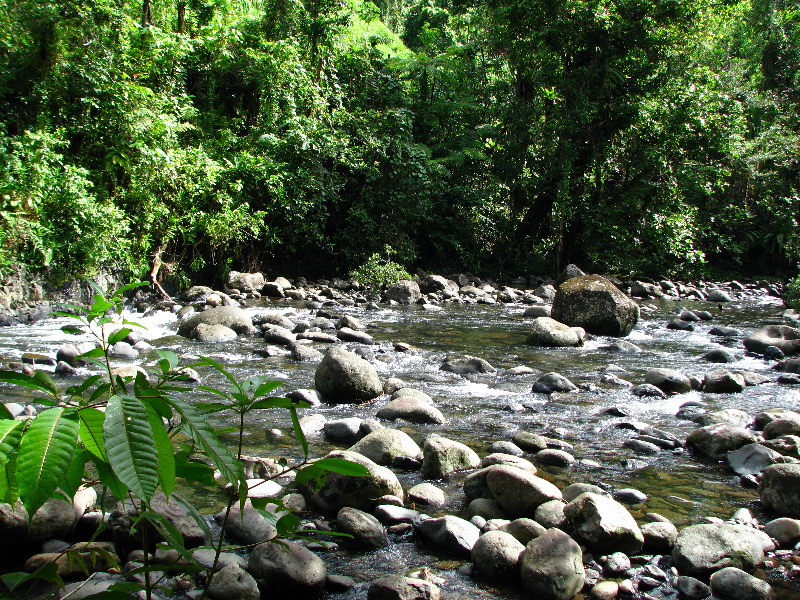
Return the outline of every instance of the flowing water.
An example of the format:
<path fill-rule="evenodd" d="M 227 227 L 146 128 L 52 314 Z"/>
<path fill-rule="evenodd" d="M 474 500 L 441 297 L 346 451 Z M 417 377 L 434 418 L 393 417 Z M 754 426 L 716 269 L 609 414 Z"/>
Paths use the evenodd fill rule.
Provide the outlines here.
<path fill-rule="evenodd" d="M 785 323 L 779 302 L 762 299 L 727 305 L 722 312 L 715 303 L 689 302 L 687 308 L 713 311 L 715 320 L 696 323 L 692 333 L 665 328 L 679 306 L 676 301 L 646 301 L 638 327 L 627 338 L 643 350 L 639 353 L 609 352 L 603 348 L 614 339 L 596 337 L 580 348 L 548 349 L 526 346 L 527 324 L 523 305 L 443 305 L 441 311 L 426 311 L 417 306 L 373 309 L 341 306 L 325 307 L 330 314 L 356 316 L 375 339 L 373 362 L 382 378 L 397 377 L 429 394 L 449 421 L 444 425 L 396 424 L 420 443 L 432 431 L 467 444 L 483 456 L 492 442 L 510 439 L 517 430 L 528 430 L 568 441 L 576 458 L 585 460 L 568 469 L 540 467 L 540 474 L 562 486 L 575 482 L 588 482 L 618 488 L 634 487 L 648 495 L 647 502 L 630 508 L 635 517 L 651 511 L 667 516 L 679 527 L 696 523 L 703 517 L 728 518 L 737 508 L 747 507 L 759 516 L 758 492 L 740 485 L 738 477 L 724 464 L 702 460 L 688 453 L 662 452 L 654 457 L 640 457 L 622 445 L 634 432 L 619 425 L 639 420 L 683 438 L 698 425 L 675 417 L 679 407 L 687 401 L 701 401 L 709 411 L 735 407 L 754 415 L 762 410 L 779 406 L 800 411 L 800 391 L 774 382 L 748 388 L 740 394 L 705 394 L 693 392 L 662 399 L 639 398 L 626 389 L 606 387 L 599 375 L 612 364 L 622 369 L 614 373 L 635 384 L 643 383 L 646 370 L 662 366 L 700 377 L 717 366 L 700 359 L 706 352 L 724 345 L 742 357 L 733 367 L 772 375 L 770 362 L 745 354 L 739 337 L 728 340 L 708 335 L 714 325 L 733 326 L 745 334 L 762 325 Z M 278 392 L 314 387 L 315 364 L 294 362 L 288 354 L 266 358 L 257 352 L 266 346 L 261 338 L 245 338 L 229 343 L 208 346 L 176 336 L 177 318 L 167 311 L 130 317 L 146 326 L 144 337 L 156 348 L 169 349 L 187 358 L 201 354 L 222 362 L 238 376 L 262 375 L 285 383 Z M 444 580 L 443 593 L 449 597 L 518 597 L 520 591 L 484 586 L 457 572 L 446 558 L 402 541 L 380 551 L 356 556 L 333 551 L 326 557 L 332 570 L 365 582 L 383 574 L 427 567 Z M 0 329 L 0 362 L 18 360 L 24 351 L 53 355 L 62 344 L 76 341 L 59 330 L 66 320 L 54 319 L 34 325 Z M 289 435 L 275 436 L 273 429 L 291 432 L 291 423 L 281 411 L 264 411 L 250 418 L 246 428 L 246 454 L 299 460 L 299 447 Z M 547 396 L 530 392 L 537 375 L 553 371 L 563 374 L 577 384 L 590 384 L 588 391 Z M 468 355 L 483 358 L 497 368 L 497 373 L 460 376 L 439 369 L 446 357 Z M 364 405 L 324 405 L 306 410 L 333 419 L 351 416 L 370 418 L 389 398 Z M 306 321 L 314 316 L 302 303 L 266 303 L 248 306 L 250 313 L 271 312 Z M 449 503 L 437 513 L 459 513 L 464 507 L 458 476 L 451 481 L 437 482 L 448 492 Z M 336 447 L 321 436 L 309 438 L 312 456 L 321 455 Z M 194 501 L 209 513 L 219 505 L 220 498 L 205 493 L 195 493 Z M 786 598 L 800 598 L 800 585 L 774 581 Z M 2 388 L 7 401 L 31 401 L 23 391 Z M 400 473 L 405 488 L 421 481 L 419 472 Z M 517 365 L 531 367 L 534 374 L 511 375 L 506 370 Z M 236 425 L 234 416 L 215 415 L 215 425 Z M 394 342 L 405 342 L 413 348 L 410 352 L 396 352 Z M 205 384 L 224 385 L 209 373 L 202 373 Z M 606 413 L 612 407 L 625 411 L 625 418 Z M 144 364 L 155 362 L 155 355 L 143 355 Z"/>

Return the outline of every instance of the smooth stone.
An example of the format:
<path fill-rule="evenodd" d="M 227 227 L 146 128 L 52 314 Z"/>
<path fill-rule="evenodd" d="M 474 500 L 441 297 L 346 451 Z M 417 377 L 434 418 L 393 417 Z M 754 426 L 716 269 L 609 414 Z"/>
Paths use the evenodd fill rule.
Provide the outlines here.
<path fill-rule="evenodd" d="M 452 515 L 447 515 L 437 518 L 425 518 L 421 515 L 414 523 L 414 529 L 421 537 L 439 549 L 456 555 L 469 557 L 474 546 L 480 535 L 480 530 L 470 522 Z"/>
<path fill-rule="evenodd" d="M 472 548 L 471 557 L 475 572 L 488 580 L 504 582 L 519 579 L 520 575 L 520 559 L 525 550 L 525 546 L 511 534 L 498 530 L 486 532 L 480 536 Z"/>
<path fill-rule="evenodd" d="M 767 582 L 757 578 L 742 570 L 735 567 L 724 567 L 710 576 L 710 588 L 714 597 L 720 600 L 771 600 L 773 596 L 773 590 Z"/>
<path fill-rule="evenodd" d="M 521 576 L 524 588 L 531 597 L 552 600 L 571 600 L 584 586 L 584 570 L 581 547 L 570 536 L 558 529 L 551 529 L 527 543 L 521 562 Z"/>

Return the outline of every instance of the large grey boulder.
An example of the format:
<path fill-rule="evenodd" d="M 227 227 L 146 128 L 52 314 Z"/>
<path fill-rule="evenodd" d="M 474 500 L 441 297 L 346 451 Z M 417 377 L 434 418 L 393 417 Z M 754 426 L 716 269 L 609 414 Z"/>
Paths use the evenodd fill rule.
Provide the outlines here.
<path fill-rule="evenodd" d="M 753 528 L 744 525 L 724 523 L 691 525 L 680 531 L 672 552 L 673 564 L 681 575 L 689 575 L 705 581 L 712 573 L 724 567 L 732 566 L 751 572 L 764 558 L 765 548 L 774 547 L 766 534 Z"/>
<path fill-rule="evenodd" d="M 420 447 L 408 434 L 398 429 L 385 428 L 371 432 L 349 448 L 349 452 L 356 452 L 368 458 L 379 465 L 390 466 L 396 457 L 410 457 L 416 459 L 421 452 Z"/>
<path fill-rule="evenodd" d="M 800 353 L 800 328 L 792 327 L 784 325 L 770 325 L 755 331 L 746 337 L 743 343 L 747 350 L 754 353 L 763 354 L 767 347 L 774 346 L 780 349 L 784 355 L 791 355 Z"/>
<path fill-rule="evenodd" d="M 727 369 L 715 369 L 704 374 L 703 391 L 709 393 L 738 393 L 744 390 L 746 386 L 745 377 L 740 373 L 733 372 Z"/>
<path fill-rule="evenodd" d="M 256 546 L 251 553 L 248 560 L 247 571 L 267 588 L 276 593 L 304 595 L 314 595 L 322 592 L 327 576 L 326 563 L 310 550 L 292 541 L 283 540 L 279 543 L 266 543 Z"/>
<path fill-rule="evenodd" d="M 205 343 L 218 343 L 236 340 L 238 336 L 234 330 L 226 326 L 219 324 L 212 324 L 199 323 L 190 333 L 189 337 L 198 341 Z"/>
<path fill-rule="evenodd" d="M 76 522 L 76 514 L 72 503 L 59 499 L 50 499 L 37 511 L 29 522 L 29 515 L 19 500 L 13 506 L 7 503 L 0 503 L 0 539 L 7 540 L 14 540 L 18 543 L 24 545 L 40 543 L 50 539 L 61 538 L 70 533 Z"/>
<path fill-rule="evenodd" d="M 762 503 L 765 509 L 780 516 L 796 518 L 800 517 L 800 464 L 776 464 L 768 467 L 763 471 L 759 485 L 759 491 Z"/>
<path fill-rule="evenodd" d="M 570 278 L 560 285 L 555 296 L 551 313 L 552 318 L 568 325 L 580 327 L 590 334 L 624 337 L 629 334 L 638 321 L 640 313 L 639 305 L 627 296 L 608 280 L 600 276 L 589 275 Z"/>
<path fill-rule="evenodd" d="M 634 518 L 622 504 L 607 496 L 587 492 L 580 495 L 564 507 L 564 513 L 577 535 L 587 543 L 592 550 L 601 553 L 623 552 L 629 554 L 637 554 L 641 549 L 644 542 L 643 535 Z"/>
<path fill-rule="evenodd" d="M 520 578 L 520 558 L 526 547 L 519 540 L 509 533 L 498 530 L 486 532 L 480 536 L 472 549 L 471 557 L 475 571 L 484 578 L 495 581 L 506 582 Z"/>
<path fill-rule="evenodd" d="M 702 455 L 717 459 L 722 459 L 730 452 L 735 451 L 746 445 L 757 442 L 757 437 L 752 431 L 725 423 L 720 423 L 699 428 L 690 433 L 686 440 L 686 445 L 692 450 Z"/>
<path fill-rule="evenodd" d="M 317 482 L 303 487 L 304 495 L 323 512 L 334 514 L 344 507 L 349 506 L 369 512 L 374 506 L 378 498 L 388 495 L 404 498 L 403 489 L 397 477 L 391 470 L 377 464 L 360 454 L 343 450 L 337 450 L 330 453 L 325 457 L 343 459 L 358 463 L 367 468 L 370 476 L 354 476 L 330 472 L 325 473 Z"/>
<path fill-rule="evenodd" d="M 251 505 L 249 499 L 242 511 L 238 503 L 232 507 L 226 523 L 226 535 L 233 540 L 242 545 L 253 545 L 268 541 L 277 536 L 277 530 L 273 523 Z M 225 509 L 215 516 L 215 521 L 222 523 L 225 519 Z"/>
<path fill-rule="evenodd" d="M 375 367 L 367 361 L 353 353 L 338 347 L 334 347 L 329 349 L 316 369 L 315 378 L 315 387 L 325 402 L 337 404 L 350 403 L 359 403 L 374 399 L 383 393 L 381 382 Z"/>
<path fill-rule="evenodd" d="M 530 332 L 526 340 L 526 345 L 548 347 L 568 347 L 581 346 L 586 338 L 586 331 L 580 327 L 574 327 L 567 325 L 547 316 L 541 316 L 534 319 L 530 326 Z"/>
<path fill-rule="evenodd" d="M 407 280 L 401 280 L 388 288 L 385 293 L 387 298 L 401 304 L 409 305 L 418 303 L 421 298 L 421 293 L 419 285 L 415 281 Z"/>
<path fill-rule="evenodd" d="M 256 331 L 254 327 L 250 316 L 243 309 L 232 306 L 219 306 L 196 314 L 181 322 L 178 331 L 179 335 L 187 338 L 192 337 L 192 332 L 199 324 L 214 325 L 221 325 L 233 330 L 239 335 L 250 335 Z"/>
<path fill-rule="evenodd" d="M 229 288 L 238 290 L 243 293 L 259 292 L 264 286 L 266 282 L 264 275 L 260 272 L 252 273 L 246 273 L 235 271 L 231 271 L 228 276 L 227 283 Z"/>
<path fill-rule="evenodd" d="M 453 473 L 480 467 L 480 459 L 476 452 L 464 444 L 443 437 L 437 434 L 432 434 L 427 437 L 423 446 L 423 459 L 422 476 L 429 479 L 442 479 Z"/>
<path fill-rule="evenodd" d="M 533 518 L 538 506 L 548 501 L 561 499 L 562 495 L 559 489 L 552 483 L 520 468 L 508 465 L 494 465 L 485 470 L 485 480 L 490 493 L 511 518 L 527 517 Z"/>
<path fill-rule="evenodd" d="M 425 518 L 422 514 L 419 519 L 414 522 L 415 531 L 424 539 L 438 549 L 460 556 L 469 557 L 474 546 L 480 535 L 480 530 L 470 522 L 452 515 L 447 515 L 437 518 Z"/>
<path fill-rule="evenodd" d="M 528 543 L 521 562 L 521 574 L 523 586 L 532 598 L 544 600 L 572 600 L 584 585 L 584 571 L 581 548 L 575 540 L 559 529 L 551 529 Z"/>
<path fill-rule="evenodd" d="M 777 462 L 781 455 L 777 452 L 760 444 L 748 444 L 736 450 L 727 453 L 727 460 L 730 467 L 738 474 L 743 476 L 759 474 L 764 471 L 767 467 Z"/>

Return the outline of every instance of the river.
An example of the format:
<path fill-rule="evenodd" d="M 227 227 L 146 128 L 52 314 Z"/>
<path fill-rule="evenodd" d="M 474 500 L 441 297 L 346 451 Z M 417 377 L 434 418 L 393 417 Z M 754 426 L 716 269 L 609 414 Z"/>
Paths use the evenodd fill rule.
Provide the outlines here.
<path fill-rule="evenodd" d="M 662 452 L 654 456 L 638 456 L 622 445 L 634 432 L 624 424 L 640 420 L 683 438 L 698 425 L 675 416 L 680 406 L 689 401 L 701 402 L 709 411 L 738 407 L 753 416 L 762 410 L 779 406 L 800 411 L 800 390 L 773 382 L 751 387 L 739 394 L 707 394 L 692 392 L 663 399 L 639 398 L 626 388 L 607 386 L 599 376 L 610 367 L 617 376 L 634 384 L 643 383 L 646 370 L 665 366 L 698 377 L 718 366 L 700 359 L 709 350 L 726 346 L 742 358 L 729 367 L 768 374 L 774 381 L 773 363 L 756 356 L 746 356 L 740 338 L 720 338 L 708 334 L 712 326 L 726 325 L 747 333 L 766 324 L 785 324 L 781 302 L 765 296 L 720 305 L 696 301 L 656 300 L 639 301 L 643 309 L 639 323 L 627 339 L 643 349 L 638 353 L 611 352 L 603 348 L 614 339 L 598 337 L 577 348 L 548 349 L 525 346 L 528 319 L 523 317 L 524 304 L 451 304 L 433 312 L 416 306 L 382 306 L 372 310 L 361 307 L 326 306 L 324 310 L 335 315 L 351 314 L 365 324 L 377 343 L 367 347 L 382 378 L 397 377 L 429 394 L 449 421 L 443 425 L 395 424 L 420 443 L 432 431 L 467 444 L 483 456 L 492 442 L 510 439 L 515 432 L 523 429 L 562 439 L 572 445 L 571 453 L 580 461 L 570 468 L 542 467 L 539 474 L 562 486 L 575 482 L 588 482 L 612 488 L 636 488 L 649 496 L 647 502 L 629 508 L 637 518 L 652 510 L 669 518 L 680 528 L 706 517 L 729 518 L 736 509 L 744 506 L 761 516 L 756 489 L 741 486 L 738 476 L 725 464 L 699 459 L 688 452 Z M 244 338 L 225 344 L 207 345 L 175 336 L 178 320 L 172 312 L 161 311 L 146 315 L 131 313 L 127 316 L 146 326 L 142 335 L 156 348 L 172 350 L 188 360 L 197 355 L 208 356 L 223 363 L 239 376 L 262 375 L 284 383 L 278 392 L 314 387 L 315 364 L 295 362 L 288 353 L 270 357 L 261 356 L 266 344 L 261 338 Z M 417 567 L 428 567 L 444 579 L 443 592 L 447 597 L 518 597 L 518 591 L 486 587 L 462 575 L 444 558 L 408 543 L 395 543 L 388 548 L 355 558 L 350 554 L 331 552 L 327 558 L 335 571 L 363 580 L 388 572 L 404 572 Z M 24 351 L 54 356 L 60 345 L 77 340 L 59 330 L 69 320 L 57 318 L 26 326 L 0 328 L 0 362 L 19 360 Z M 245 452 L 256 456 L 300 458 L 300 448 L 290 436 L 276 436 L 272 430 L 292 431 L 288 418 L 280 412 L 261 412 L 246 423 Z M 550 397 L 530 391 L 538 374 L 556 371 L 588 389 Z M 446 357 L 468 355 L 483 358 L 497 369 L 496 373 L 460 376 L 439 369 Z M 296 320 L 310 320 L 314 314 L 300 302 L 260 300 L 247 307 L 249 313 L 274 312 Z M 365 405 L 322 405 L 305 411 L 334 419 L 348 416 L 371 417 L 389 398 Z M 695 331 L 676 331 L 665 326 L 681 306 L 713 312 L 715 319 L 693 323 Z M 458 513 L 464 506 L 459 477 L 440 483 L 450 499 L 440 512 Z M 311 456 L 319 456 L 336 447 L 321 436 L 310 436 Z M 193 497 L 200 508 L 210 512 L 219 505 L 220 498 L 200 492 Z M 800 585 L 773 581 L 786 598 L 800 598 Z M 3 388 L 8 401 L 30 401 L 23 390 Z M 404 487 L 422 481 L 418 472 L 400 474 Z M 511 375 L 507 370 L 518 365 L 533 368 L 533 374 Z M 234 416 L 216 415 L 215 425 L 235 425 Z M 204 384 L 224 385 L 210 373 L 200 372 Z M 398 341 L 410 345 L 411 351 L 397 352 L 392 345 Z M 154 353 L 141 356 L 145 365 L 154 363 Z"/>

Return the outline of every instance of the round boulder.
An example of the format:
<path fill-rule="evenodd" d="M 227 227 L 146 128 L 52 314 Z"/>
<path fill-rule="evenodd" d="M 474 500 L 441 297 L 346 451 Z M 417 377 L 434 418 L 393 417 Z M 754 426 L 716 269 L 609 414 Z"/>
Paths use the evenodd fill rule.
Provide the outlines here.
<path fill-rule="evenodd" d="M 571 326 L 577 326 L 592 334 L 622 337 L 628 335 L 638 321 L 640 313 L 639 305 L 623 293 L 607 279 L 597 275 L 591 275 L 571 278 L 560 285 L 553 300 L 552 317 L 556 320 Z"/>
<path fill-rule="evenodd" d="M 505 582 L 509 580 L 514 580 L 520 578 L 520 558 L 526 547 L 512 535 L 499 530 L 487 532 L 480 536 L 472 549 L 472 562 L 477 573 L 489 580 Z"/>
<path fill-rule="evenodd" d="M 690 392 L 692 388 L 689 378 L 685 375 L 673 369 L 661 368 L 655 368 L 648 371 L 645 375 L 645 382 L 658 388 L 668 394 L 678 394 Z"/>
<path fill-rule="evenodd" d="M 635 555 L 641 550 L 644 540 L 643 535 L 634 518 L 622 504 L 607 496 L 587 492 L 579 496 L 564 507 L 565 515 L 574 528 L 576 533 L 596 552 L 609 553 L 617 551 Z"/>
<path fill-rule="evenodd" d="M 800 328 L 792 327 L 784 325 L 770 325 L 755 331 L 746 337 L 743 343 L 747 350 L 762 355 L 769 346 L 773 346 L 779 348 L 786 356 L 800 353 Z"/>
<path fill-rule="evenodd" d="M 189 338 L 194 330 L 199 324 L 214 325 L 221 325 L 233 330 L 239 335 L 252 334 L 255 330 L 251 317 L 243 309 L 232 306 L 219 306 L 196 314 L 181 322 L 178 331 L 178 335 Z"/>
<path fill-rule="evenodd" d="M 775 464 L 766 468 L 763 472 L 760 480 L 759 491 L 764 508 L 780 516 L 796 518 L 800 517 L 800 470 L 800 464 Z"/>
<path fill-rule="evenodd" d="M 294 542 L 287 540 L 283 540 L 279 543 L 266 543 L 256 546 L 251 553 L 248 560 L 247 571 L 259 581 L 263 581 L 265 586 L 273 591 L 285 594 L 312 595 L 320 593 L 323 589 L 327 576 L 326 563 L 310 550 Z"/>
<path fill-rule="evenodd" d="M 530 331 L 526 341 L 526 345 L 548 347 L 568 347 L 581 346 L 586 338 L 586 333 L 584 329 L 580 327 L 572 327 L 546 316 L 542 316 L 534 319 L 531 324 Z"/>
<path fill-rule="evenodd" d="M 338 347 L 333 347 L 327 352 L 318 366 L 315 375 L 315 385 L 317 390 L 326 402 L 336 404 L 359 403 L 371 400 L 381 395 L 383 391 L 380 379 L 373 365 L 355 354 Z"/>
<path fill-rule="evenodd" d="M 772 545 L 769 537 L 762 532 L 744 525 L 724 523 L 690 525 L 679 532 L 672 552 L 673 564 L 681 575 L 688 575 L 705 581 L 713 572 L 725 567 L 732 566 L 751 572 L 764 558 L 764 548 Z"/>
<path fill-rule="evenodd" d="M 349 448 L 349 452 L 356 452 L 366 457 L 372 461 L 380 465 L 390 466 L 395 457 L 408 457 L 417 458 L 421 450 L 415 441 L 406 433 L 400 430 L 388 428 L 384 428 L 371 432 Z"/>
<path fill-rule="evenodd" d="M 431 434 L 426 438 L 423 448 L 423 459 L 422 476 L 429 479 L 442 479 L 455 472 L 478 468 L 481 461 L 476 452 L 464 444 L 448 439 L 436 434 Z"/>
<path fill-rule="evenodd" d="M 531 597 L 552 600 L 572 600 L 584 585 L 584 571 L 581 548 L 570 536 L 558 529 L 550 529 L 540 536 L 530 541 L 527 545 L 521 561 L 521 575 L 524 587 L 529 593 Z"/>
<path fill-rule="evenodd" d="M 526 517 L 533 518 L 539 505 L 552 500 L 560 500 L 562 496 L 561 492 L 555 485 L 544 479 L 540 478 L 525 470 L 509 465 L 494 465 L 486 469 L 486 484 L 493 497 L 508 514 L 511 518 Z"/>

